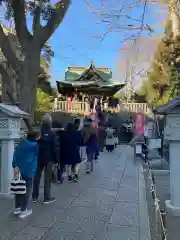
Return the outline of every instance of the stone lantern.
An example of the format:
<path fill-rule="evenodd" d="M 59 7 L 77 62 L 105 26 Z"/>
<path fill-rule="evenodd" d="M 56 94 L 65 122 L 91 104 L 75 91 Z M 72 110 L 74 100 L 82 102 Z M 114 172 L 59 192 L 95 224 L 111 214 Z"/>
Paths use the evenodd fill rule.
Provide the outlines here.
<path fill-rule="evenodd" d="M 166 200 L 166 207 L 167 211 L 171 213 L 175 216 L 180 216 L 180 95 L 174 99 L 170 101 L 166 104 L 159 106 L 156 110 L 157 113 L 165 116 L 164 140 L 168 141 L 169 143 L 170 169 L 170 200 Z"/>
<path fill-rule="evenodd" d="M 6 197 L 10 196 L 10 182 L 12 178 L 12 162 L 14 150 L 15 142 L 15 141 L 19 140 L 21 135 L 20 130 L 20 123 L 22 118 L 26 118 L 30 117 L 30 115 L 23 111 L 18 108 L 20 107 L 0 103 L 0 197 Z"/>

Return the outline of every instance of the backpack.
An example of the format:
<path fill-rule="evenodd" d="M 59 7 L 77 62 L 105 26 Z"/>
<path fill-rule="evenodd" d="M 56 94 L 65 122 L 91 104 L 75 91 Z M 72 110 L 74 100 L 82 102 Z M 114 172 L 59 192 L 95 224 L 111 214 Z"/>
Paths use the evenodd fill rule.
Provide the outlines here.
<path fill-rule="evenodd" d="M 107 130 L 107 137 L 108 139 L 112 139 L 113 137 L 113 131 L 109 130 L 108 132 Z"/>
<path fill-rule="evenodd" d="M 54 136 L 53 132 L 49 132 L 42 134 L 40 139 L 38 143 L 39 143 L 39 155 L 41 158 L 48 159 L 49 157 L 49 161 L 51 159 L 54 159 L 54 151 L 53 140 Z"/>
<path fill-rule="evenodd" d="M 107 132 L 107 137 L 108 139 L 112 139 L 113 137 L 113 133 L 114 132 L 111 131 Z"/>

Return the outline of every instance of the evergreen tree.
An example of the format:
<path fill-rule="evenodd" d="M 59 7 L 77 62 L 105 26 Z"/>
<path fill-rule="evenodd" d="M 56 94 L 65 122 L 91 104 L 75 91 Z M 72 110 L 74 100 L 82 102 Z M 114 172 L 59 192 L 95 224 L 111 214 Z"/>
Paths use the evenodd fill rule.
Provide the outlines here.
<path fill-rule="evenodd" d="M 49 112 L 52 108 L 53 101 L 53 97 L 43 91 L 43 90 L 39 88 L 37 89 L 36 102 L 36 111 L 39 112 Z"/>
<path fill-rule="evenodd" d="M 144 83 L 140 91 L 140 92 L 146 96 L 146 101 L 154 106 L 165 103 L 175 96 L 180 93 L 180 82 L 178 70 L 178 59 L 180 55 L 180 41 L 178 38 L 174 39 L 172 31 L 172 22 L 169 20 L 167 20 L 164 36 L 160 41 L 157 48 L 154 58 L 149 71 L 147 79 Z"/>

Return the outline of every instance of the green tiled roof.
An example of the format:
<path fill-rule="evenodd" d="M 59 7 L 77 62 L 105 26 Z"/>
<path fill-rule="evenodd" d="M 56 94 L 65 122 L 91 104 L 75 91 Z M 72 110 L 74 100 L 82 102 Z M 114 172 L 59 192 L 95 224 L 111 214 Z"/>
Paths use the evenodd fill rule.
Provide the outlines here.
<path fill-rule="evenodd" d="M 95 68 L 95 67 L 92 60 L 87 68 L 83 67 L 68 67 L 68 68 L 65 72 L 65 81 L 57 81 L 57 84 L 58 92 L 65 95 L 73 92 L 79 91 L 84 93 L 93 94 L 97 94 L 102 95 L 112 96 L 118 91 L 126 85 L 124 84 L 117 83 L 113 81 L 112 80 L 112 72 L 107 68 Z"/>
<path fill-rule="evenodd" d="M 72 81 L 80 77 L 83 72 L 84 71 L 66 71 L 65 74 L 65 80 L 70 81 Z"/>
<path fill-rule="evenodd" d="M 90 70 L 92 70 L 99 75 L 102 81 L 104 82 L 108 82 L 112 77 L 112 72 L 107 68 L 95 68 L 92 62 L 91 62 L 87 68 L 83 67 L 70 67 L 66 70 L 65 75 L 65 80 L 71 82 L 76 81 L 86 72 Z"/>
<path fill-rule="evenodd" d="M 112 77 L 112 72 L 109 72 L 109 73 L 98 70 L 96 70 L 97 72 L 102 78 L 103 79 L 106 81 L 109 81 Z"/>

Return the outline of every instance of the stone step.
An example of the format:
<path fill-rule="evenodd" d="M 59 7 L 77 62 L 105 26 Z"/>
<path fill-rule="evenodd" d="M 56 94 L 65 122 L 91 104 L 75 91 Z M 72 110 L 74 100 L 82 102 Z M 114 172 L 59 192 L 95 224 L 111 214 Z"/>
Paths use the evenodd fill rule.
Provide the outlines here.
<path fill-rule="evenodd" d="M 150 161 L 150 167 L 153 169 L 162 169 L 162 160 L 160 159 L 154 159 Z"/>

